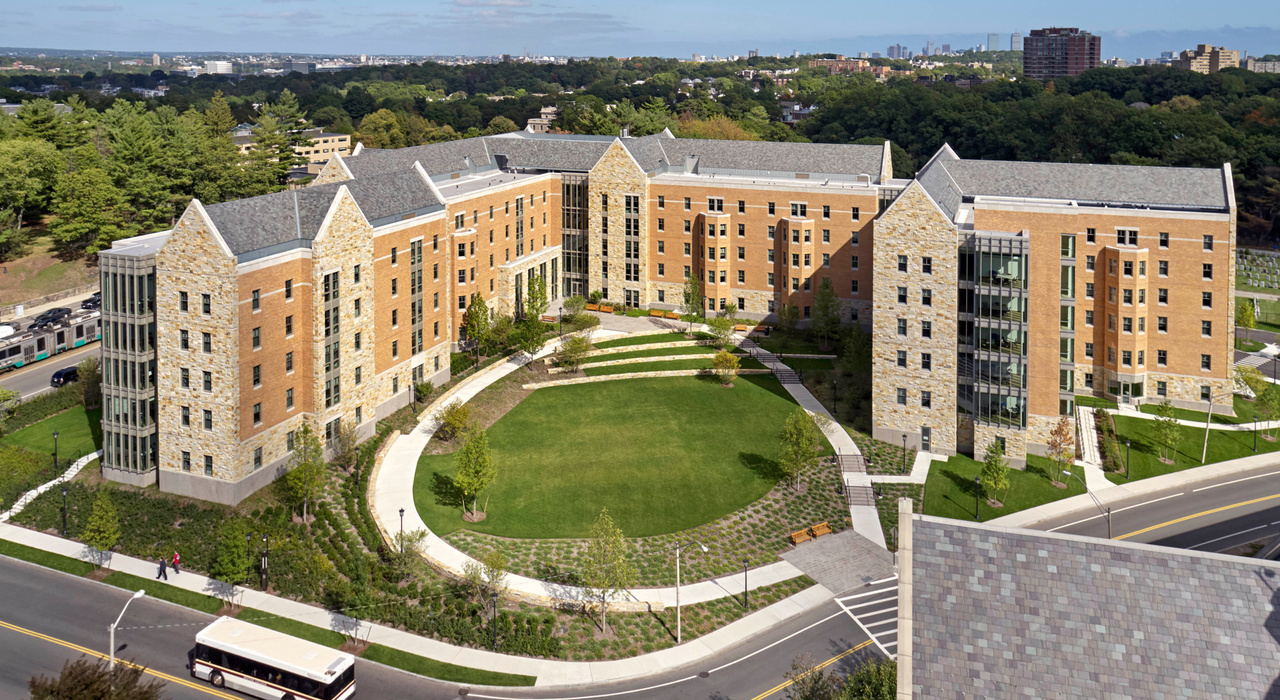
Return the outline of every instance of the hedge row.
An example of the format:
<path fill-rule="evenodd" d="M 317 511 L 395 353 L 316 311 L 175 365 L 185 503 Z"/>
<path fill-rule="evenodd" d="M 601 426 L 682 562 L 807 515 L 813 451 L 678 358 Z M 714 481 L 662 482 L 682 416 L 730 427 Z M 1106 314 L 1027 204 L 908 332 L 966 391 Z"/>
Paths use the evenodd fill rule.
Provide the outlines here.
<path fill-rule="evenodd" d="M 72 383 L 42 394 L 17 404 L 2 427 L 4 432 L 12 432 L 36 423 L 50 416 L 83 404 L 83 389 L 79 383 Z"/>
<path fill-rule="evenodd" d="M 1104 472 L 1120 472 L 1123 468 L 1122 456 L 1118 444 L 1118 440 L 1114 423 L 1110 413 L 1104 409 L 1096 409 L 1095 417 Z"/>

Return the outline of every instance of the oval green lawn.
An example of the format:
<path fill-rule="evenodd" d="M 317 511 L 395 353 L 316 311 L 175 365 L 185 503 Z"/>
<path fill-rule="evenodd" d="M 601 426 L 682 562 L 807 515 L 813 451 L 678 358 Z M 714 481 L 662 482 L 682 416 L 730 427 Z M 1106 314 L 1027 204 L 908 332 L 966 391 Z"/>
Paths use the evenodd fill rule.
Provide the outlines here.
<path fill-rule="evenodd" d="M 797 407 L 775 378 L 764 375 L 738 377 L 733 389 L 723 389 L 717 379 L 689 377 L 623 380 L 538 389 L 487 431 L 499 470 L 496 485 L 480 496 L 481 508 L 488 495 L 488 519 L 474 524 L 462 522 L 462 510 L 447 485 L 454 470 L 453 454 L 421 456 L 415 482 L 414 499 L 419 512 L 433 532 L 443 535 L 463 527 L 495 535 L 516 538 L 585 537 L 603 506 L 627 536 L 651 536 L 698 526 L 743 507 L 767 493 L 775 483 L 780 432 L 787 416 Z"/>

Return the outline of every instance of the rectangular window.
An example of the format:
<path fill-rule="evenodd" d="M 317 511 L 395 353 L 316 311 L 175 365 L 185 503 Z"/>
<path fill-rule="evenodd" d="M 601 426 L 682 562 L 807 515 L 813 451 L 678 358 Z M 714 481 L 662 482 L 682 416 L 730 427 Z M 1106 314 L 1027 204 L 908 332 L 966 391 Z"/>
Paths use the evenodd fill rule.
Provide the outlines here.
<path fill-rule="evenodd" d="M 1207 371 L 1212 369 L 1211 355 L 1206 354 L 1201 354 L 1201 369 Z"/>
<path fill-rule="evenodd" d="M 1124 333 L 1132 333 L 1132 317 L 1124 317 L 1122 320 L 1122 329 Z"/>
<path fill-rule="evenodd" d="M 261 349 L 261 329 L 262 328 L 258 327 L 253 328 L 251 333 L 252 337 L 252 347 L 255 349 Z"/>
<path fill-rule="evenodd" d="M 932 306 L 932 293 L 930 289 L 922 289 L 921 293 L 922 295 L 921 301 L 923 306 Z"/>
<path fill-rule="evenodd" d="M 902 405 L 906 405 L 907 401 L 907 390 L 904 388 L 898 388 L 896 391 L 897 404 Z"/>
<path fill-rule="evenodd" d="M 1212 322 L 1207 320 L 1202 320 L 1201 325 L 1201 333 L 1203 337 L 1212 337 Z"/>
<path fill-rule="evenodd" d="M 921 266 L 922 266 L 921 270 L 923 274 L 932 274 L 932 257 L 926 256 L 922 258 Z"/>
<path fill-rule="evenodd" d="M 214 470 L 214 463 L 212 455 L 203 455 L 204 471 L 205 476 L 213 476 Z"/>
<path fill-rule="evenodd" d="M 859 294 L 859 281 L 855 279 L 851 281 L 851 293 L 855 295 Z"/>
<path fill-rule="evenodd" d="M 1157 364 L 1160 366 L 1167 366 L 1167 350 L 1157 350 Z"/>
<path fill-rule="evenodd" d="M 687 211 L 691 210 L 691 198 L 686 197 L 683 198 L 684 210 Z"/>
<path fill-rule="evenodd" d="M 202 376 L 202 387 L 204 392 L 212 392 L 212 373 L 209 371 L 203 371 Z"/>
<path fill-rule="evenodd" d="M 1213 264 L 1206 263 L 1202 265 L 1202 280 L 1213 280 Z"/>
<path fill-rule="evenodd" d="M 1066 258 L 1075 258 L 1076 254 L 1075 235 L 1063 235 L 1060 237 L 1061 243 L 1061 257 Z"/>
<path fill-rule="evenodd" d="M 665 196 L 659 195 L 657 198 L 657 209 L 665 209 Z"/>
<path fill-rule="evenodd" d="M 921 326 L 921 334 L 923 338 L 932 338 L 932 321 L 922 321 Z"/>
<path fill-rule="evenodd" d="M 1158 272 L 1159 276 L 1164 277 L 1168 277 L 1168 261 L 1164 260 L 1160 260 L 1158 263 Z"/>
<path fill-rule="evenodd" d="M 294 356 L 292 350 L 286 354 L 285 359 L 285 368 L 287 373 L 292 372 L 294 368 Z"/>
<path fill-rule="evenodd" d="M 737 226 L 738 237 L 742 238 L 745 237 L 745 224 L 739 223 Z"/>
<path fill-rule="evenodd" d="M 211 295 L 206 293 L 202 295 L 202 314 L 207 315 L 211 315 Z"/>
<path fill-rule="evenodd" d="M 189 332 L 186 330 L 179 330 L 179 344 L 181 350 L 189 350 Z"/>
<path fill-rule="evenodd" d="M 1159 304 L 1164 305 L 1168 304 L 1168 290 L 1164 288 L 1158 288 L 1157 293 L 1157 300 Z"/>
<path fill-rule="evenodd" d="M 1087 243 L 1092 244 L 1096 243 L 1096 229 L 1092 228 L 1086 228 L 1086 239 Z"/>
<path fill-rule="evenodd" d="M 1092 255 L 1086 255 L 1085 265 L 1086 271 L 1095 271 L 1096 265 L 1096 257 Z"/>
<path fill-rule="evenodd" d="M 190 427 L 190 408 L 187 406 L 182 406 L 181 409 L 181 424 L 185 427 Z"/>
<path fill-rule="evenodd" d="M 1095 295 L 1095 287 L 1094 283 L 1090 282 L 1086 282 L 1085 287 L 1085 295 L 1086 299 L 1093 299 Z"/>
<path fill-rule="evenodd" d="M 897 289 L 897 301 L 899 304 L 903 304 L 907 303 L 907 296 L 908 294 L 907 287 L 899 286 Z"/>
<path fill-rule="evenodd" d="M 1202 292 L 1202 308 L 1212 308 L 1212 292 Z"/>
<path fill-rule="evenodd" d="M 907 352 L 904 350 L 898 350 L 897 353 L 897 367 L 907 368 Z"/>
<path fill-rule="evenodd" d="M 255 289 L 251 293 L 251 309 L 256 312 L 261 310 L 261 299 L 260 290 Z"/>
<path fill-rule="evenodd" d="M 1135 230 L 1127 230 L 1117 229 L 1117 245 L 1137 246 L 1137 242 L 1138 232 Z"/>
<path fill-rule="evenodd" d="M 1085 309 L 1085 324 L 1088 328 L 1094 326 L 1094 322 L 1095 314 L 1094 310 L 1090 309 Z"/>
<path fill-rule="evenodd" d="M 737 280 L 739 284 L 745 284 L 745 271 L 741 270 L 737 270 Z"/>
<path fill-rule="evenodd" d="M 855 270 L 859 270 L 860 259 L 859 261 L 859 256 L 855 255 L 851 257 L 851 269 Z"/>
<path fill-rule="evenodd" d="M 257 403 L 253 405 L 253 424 L 258 425 L 262 423 L 262 403 Z"/>
<path fill-rule="evenodd" d="M 1163 316 L 1157 316 L 1157 330 L 1162 333 L 1167 332 L 1167 317 Z"/>
<path fill-rule="evenodd" d="M 1169 246 L 1169 234 L 1166 232 L 1160 232 L 1159 235 L 1159 247 L 1166 250 Z"/>
<path fill-rule="evenodd" d="M 261 385 L 261 365 L 254 365 L 252 368 L 252 376 L 253 386 L 257 387 Z"/>
<path fill-rule="evenodd" d="M 931 408 L 931 391 L 921 391 L 921 406 L 924 408 Z"/>
<path fill-rule="evenodd" d="M 826 205 L 822 205 L 822 219 L 830 219 L 830 207 Z"/>
<path fill-rule="evenodd" d="M 212 431 L 213 427 L 213 416 L 212 411 L 207 409 L 203 411 L 203 429 Z"/>
<path fill-rule="evenodd" d="M 182 451 L 182 470 L 187 472 L 191 472 L 191 454 L 187 451 Z"/>
<path fill-rule="evenodd" d="M 1202 238 L 1202 243 L 1203 251 L 1208 252 L 1213 251 L 1214 245 L 1214 237 L 1211 235 L 1203 235 Z"/>
<path fill-rule="evenodd" d="M 188 311 L 188 293 L 185 291 L 179 291 L 179 303 L 180 311 L 184 312 Z"/>
<path fill-rule="evenodd" d="M 745 247 L 737 247 L 737 259 L 741 261 L 745 260 Z"/>
<path fill-rule="evenodd" d="M 860 217 L 860 207 L 852 207 L 851 211 L 851 215 L 853 220 L 858 220 Z"/>
<path fill-rule="evenodd" d="M 921 353 L 921 368 L 925 370 L 931 370 L 931 353 Z"/>
<path fill-rule="evenodd" d="M 1084 357 L 1091 359 L 1094 357 L 1094 343 L 1090 342 L 1086 342 L 1084 345 Z"/>
<path fill-rule="evenodd" d="M 776 230 L 775 226 L 769 225 L 767 228 L 767 237 L 769 241 L 775 240 Z"/>
<path fill-rule="evenodd" d="M 908 257 L 905 255 L 898 255 L 897 258 L 898 259 L 897 266 L 899 272 L 908 272 Z"/>
<path fill-rule="evenodd" d="M 1167 396 L 1167 381 L 1157 381 L 1156 385 L 1156 392 L 1157 396 L 1163 397 Z"/>
<path fill-rule="evenodd" d="M 1133 305 L 1133 290 L 1129 289 L 1124 289 L 1122 299 L 1123 297 L 1123 305 Z"/>
<path fill-rule="evenodd" d="M 1123 266 L 1123 275 L 1126 277 L 1132 277 L 1134 270 L 1133 261 L 1124 261 Z"/>
<path fill-rule="evenodd" d="M 902 336 L 907 336 L 907 320 L 903 318 L 898 318 L 900 319 L 896 319 L 897 331 L 897 335 Z"/>

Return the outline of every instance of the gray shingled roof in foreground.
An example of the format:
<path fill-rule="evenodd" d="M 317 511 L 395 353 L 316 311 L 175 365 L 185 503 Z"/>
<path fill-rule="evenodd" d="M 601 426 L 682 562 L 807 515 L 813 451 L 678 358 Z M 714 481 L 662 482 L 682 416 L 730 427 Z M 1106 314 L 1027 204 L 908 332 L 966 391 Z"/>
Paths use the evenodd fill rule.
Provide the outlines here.
<path fill-rule="evenodd" d="M 395 149 L 363 149 L 360 155 L 348 156 L 343 159 L 355 179 L 382 172 L 407 170 L 419 161 L 427 173 L 433 176 L 466 171 L 467 167 L 465 158 L 470 157 L 473 167 L 478 169 L 489 166 L 491 162 L 483 137 Z"/>
<path fill-rule="evenodd" d="M 1076 536 L 984 526 L 916 515 L 913 521 L 913 682 L 916 698 L 1235 698 L 1255 700 L 1280 697 L 1280 564 L 1243 558 Z"/>
<path fill-rule="evenodd" d="M 661 145 L 675 140 L 671 137 L 660 133 L 642 137 L 622 139 L 623 145 L 646 173 L 656 172 L 662 164 L 666 163 L 666 157 Z"/>
<path fill-rule="evenodd" d="M 822 174 L 870 175 L 874 181 L 879 181 L 884 146 L 748 141 L 685 139 L 659 139 L 671 169 L 677 170 L 684 169 L 687 156 L 698 155 L 698 171 L 722 171 L 735 170 Z"/>
<path fill-rule="evenodd" d="M 496 137 L 488 139 L 488 149 L 493 156 L 506 155 L 508 167 L 514 167 L 547 170 L 587 172 L 591 170 L 611 145 L 613 141 L 593 140 L 564 140 L 509 138 Z"/>

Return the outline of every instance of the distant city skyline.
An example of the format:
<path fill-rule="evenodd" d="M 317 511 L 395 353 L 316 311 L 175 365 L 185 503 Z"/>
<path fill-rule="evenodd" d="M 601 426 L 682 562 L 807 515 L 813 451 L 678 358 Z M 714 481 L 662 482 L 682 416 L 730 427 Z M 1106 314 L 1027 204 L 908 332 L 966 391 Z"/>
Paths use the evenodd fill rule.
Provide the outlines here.
<path fill-rule="evenodd" d="M 1224 27 L 1221 7 L 1187 0 L 1169 0 L 1156 12 L 1136 4 L 1081 0 L 1066 7 L 1002 0 L 983 3 L 981 9 L 933 0 L 923 0 L 904 13 L 901 5 L 818 3 L 806 7 L 823 21 L 789 39 L 775 4 L 757 0 L 705 0 L 699 3 L 626 3 L 615 0 L 452 0 L 421 5 L 403 0 L 366 0 L 356 12 L 335 0 L 227 0 L 220 4 L 188 3 L 157 14 L 154 4 L 140 0 L 73 0 L 5 9 L 6 21 L 0 25 L 0 45 L 124 51 L 448 55 L 487 55 L 528 52 L 546 55 L 643 55 L 672 56 L 744 54 L 757 47 L 763 55 L 819 52 L 885 51 L 890 44 L 902 43 L 918 54 L 928 40 L 959 50 L 988 42 L 988 33 L 1000 35 L 999 49 L 1007 50 L 1010 34 L 1048 26 L 1080 27 L 1103 37 L 1103 56 L 1131 57 L 1194 47 L 1195 43 L 1226 43 L 1256 55 L 1280 52 L 1280 7 L 1252 6 L 1245 28 Z"/>

